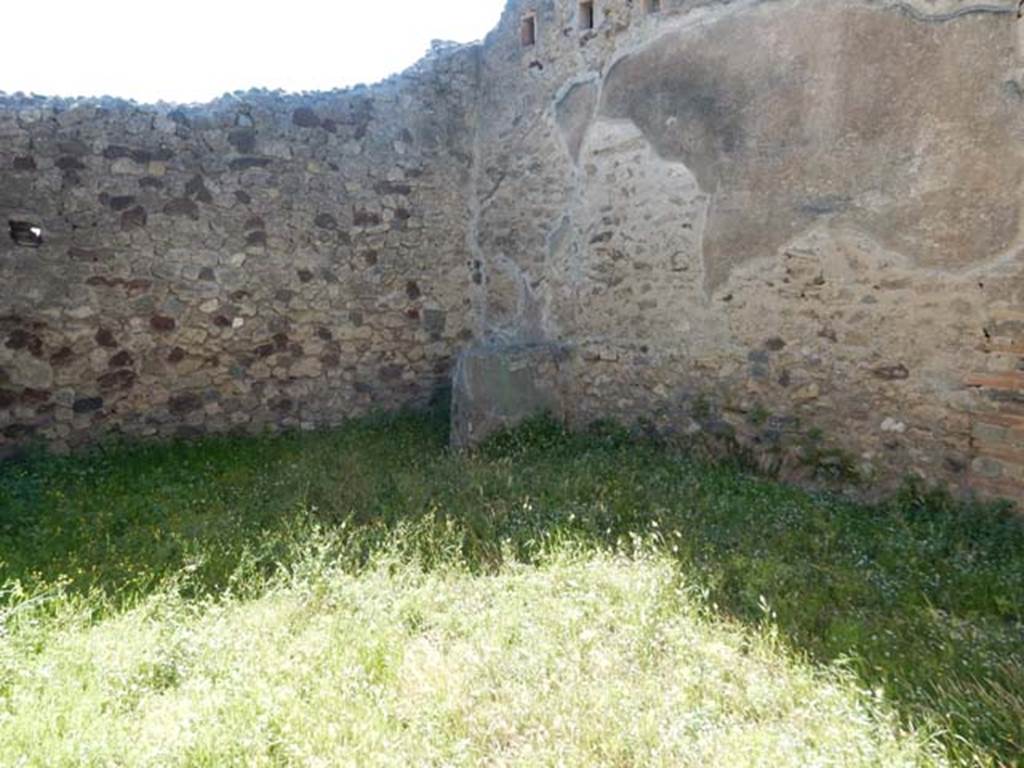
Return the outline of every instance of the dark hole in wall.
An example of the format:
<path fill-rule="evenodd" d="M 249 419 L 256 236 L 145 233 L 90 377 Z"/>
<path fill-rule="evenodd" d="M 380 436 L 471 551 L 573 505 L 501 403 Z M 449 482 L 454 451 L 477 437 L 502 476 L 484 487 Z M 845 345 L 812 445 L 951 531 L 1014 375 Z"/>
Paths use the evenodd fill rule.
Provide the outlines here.
<path fill-rule="evenodd" d="M 595 9 L 593 0 L 587 0 L 579 3 L 579 27 L 583 30 L 590 30 L 594 28 L 595 24 Z"/>
<path fill-rule="evenodd" d="M 537 40 L 536 16 L 533 13 L 524 17 L 521 24 L 521 41 L 523 46 L 526 47 L 535 45 Z"/>
<path fill-rule="evenodd" d="M 32 247 L 38 247 L 42 245 L 43 241 L 43 235 L 41 226 L 30 222 L 9 220 L 9 231 L 11 239 L 19 246 Z"/>
<path fill-rule="evenodd" d="M 645 0 L 645 8 L 647 13 L 656 13 L 660 12 L 661 8 L 661 0 Z"/>

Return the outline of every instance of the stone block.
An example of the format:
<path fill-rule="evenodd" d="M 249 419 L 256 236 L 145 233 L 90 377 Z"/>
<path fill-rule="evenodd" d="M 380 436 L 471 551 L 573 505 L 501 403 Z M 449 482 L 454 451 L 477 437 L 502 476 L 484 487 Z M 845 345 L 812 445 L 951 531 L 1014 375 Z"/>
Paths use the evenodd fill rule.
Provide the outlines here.
<path fill-rule="evenodd" d="M 569 360 L 568 349 L 557 345 L 531 345 L 527 346 L 476 346 L 465 351 L 458 357 L 453 376 L 451 430 L 452 447 L 464 448 L 476 445 L 489 436 L 505 428 L 512 427 L 533 416 L 548 413 L 561 420 L 567 420 L 569 408 L 567 364 Z"/>

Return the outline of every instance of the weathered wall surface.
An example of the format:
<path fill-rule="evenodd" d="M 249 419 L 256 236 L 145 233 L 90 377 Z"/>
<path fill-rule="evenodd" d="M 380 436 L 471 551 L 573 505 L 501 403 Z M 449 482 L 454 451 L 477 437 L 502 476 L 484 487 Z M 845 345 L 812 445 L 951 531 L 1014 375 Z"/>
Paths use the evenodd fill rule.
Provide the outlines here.
<path fill-rule="evenodd" d="M 1024 116 L 1021 33 L 1015 6 L 925 1 L 895 3 L 837 0 L 720 3 L 663 0 L 657 14 L 642 0 L 596 0 L 596 29 L 580 30 L 577 2 L 513 0 L 484 48 L 472 232 L 479 269 L 477 303 L 488 337 L 510 341 L 564 343 L 575 349 L 571 405 L 577 423 L 601 416 L 651 420 L 662 429 L 735 435 L 795 477 L 861 475 L 886 484 L 913 473 L 963 489 L 1024 496 L 1024 258 L 1021 241 Z M 523 46 L 519 26 L 526 14 L 536 13 L 537 45 Z"/>
<path fill-rule="evenodd" d="M 144 107 L 109 100 L 71 101 L 0 97 L 0 402 L 0 455 L 36 438 L 65 450 L 112 431 L 138 436 L 329 424 L 368 410 L 425 402 L 447 380 L 455 351 L 472 336 L 466 226 L 478 50 L 469 47 L 430 57 L 413 70 L 373 88 L 304 96 L 248 92 L 198 108 Z M 44 240 L 39 248 L 18 247 L 6 234 L 11 219 L 40 225 Z"/>
<path fill-rule="evenodd" d="M 647 421 L 663 430 L 737 438 L 793 478 L 871 478 L 879 489 L 914 474 L 964 490 L 1024 497 L 1024 255 L 1021 231 L 1024 170 L 1024 64 L 1017 6 L 940 0 L 659 0 L 595 0 L 595 28 L 581 29 L 577 0 L 510 0 L 498 27 L 482 45 L 439 52 L 408 73 L 373 88 L 301 97 L 251 93 L 197 108 L 163 109 L 102 102 L 0 100 L 0 217 L 41 224 L 46 242 L 36 249 L 0 244 L 0 452 L 36 437 L 67 448 L 112 429 L 135 435 L 330 423 L 371 408 L 422 402 L 448 377 L 454 355 L 475 339 L 488 343 L 472 382 L 509 381 L 510 409 L 468 409 L 498 423 L 522 409 L 523 392 L 556 393 L 574 424 L 602 417 Z M 523 390 L 523 370 L 558 378 Z M 523 44 L 526 17 L 536 24 L 535 44 Z M 506 362 L 490 357 L 501 343 L 513 350 Z"/>

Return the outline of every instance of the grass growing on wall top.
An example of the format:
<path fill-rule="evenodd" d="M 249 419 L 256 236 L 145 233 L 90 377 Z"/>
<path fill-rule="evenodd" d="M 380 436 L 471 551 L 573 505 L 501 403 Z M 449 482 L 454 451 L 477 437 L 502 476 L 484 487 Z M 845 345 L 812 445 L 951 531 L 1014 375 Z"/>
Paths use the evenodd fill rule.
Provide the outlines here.
<path fill-rule="evenodd" d="M 1024 532 L 1018 522 L 994 509 L 967 508 L 911 491 L 885 506 L 863 506 L 809 495 L 607 429 L 570 437 L 543 421 L 494 441 L 473 457 L 448 453 L 443 419 L 432 415 L 357 422 L 337 431 L 260 439 L 214 438 L 191 444 L 133 446 L 70 459 L 37 459 L 0 468 L 0 764 L 42 765 L 419 764 L 476 764 L 501 755 L 518 764 L 867 765 L 1018 764 L 1024 749 Z"/>

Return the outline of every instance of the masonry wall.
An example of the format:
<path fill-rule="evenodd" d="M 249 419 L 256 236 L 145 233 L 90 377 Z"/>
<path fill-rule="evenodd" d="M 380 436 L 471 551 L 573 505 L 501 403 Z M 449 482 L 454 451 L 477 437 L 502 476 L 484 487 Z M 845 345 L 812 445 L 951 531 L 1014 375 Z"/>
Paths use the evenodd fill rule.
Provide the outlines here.
<path fill-rule="evenodd" d="M 298 96 L 261 92 L 238 94 L 201 107 L 142 106 L 111 100 L 62 100 L 0 96 L 0 350 L 0 456 L 36 440 L 64 451 L 115 431 L 130 436 L 172 436 L 214 431 L 321 426 L 372 410 L 426 403 L 447 382 L 454 353 L 472 337 L 474 325 L 468 295 L 467 208 L 478 50 L 440 50 L 407 73 L 372 88 Z M 6 232 L 12 220 L 41 228 L 42 246 L 18 247 Z"/>
<path fill-rule="evenodd" d="M 1021 35 L 1015 4 L 809 0 L 728 3 L 661 0 L 658 13 L 642 0 L 596 0 L 594 30 L 582 29 L 575 0 L 513 0 L 483 49 L 480 122 L 472 211 L 479 309 L 488 338 L 511 343 L 552 343 L 572 351 L 568 415 L 577 424 L 608 415 L 671 432 L 730 437 L 755 448 L 764 463 L 800 480 L 866 479 L 888 488 L 907 475 L 918 475 L 957 489 L 1024 497 L 1024 258 L 1021 241 L 1024 110 Z M 533 15 L 537 44 L 523 45 L 522 26 Z"/>
<path fill-rule="evenodd" d="M 0 454 L 38 438 L 63 450 L 113 431 L 142 436 L 329 424 L 372 409 L 424 403 L 448 381 L 454 356 L 473 343 L 559 350 L 553 366 L 571 423 L 611 417 L 667 432 L 736 440 L 755 449 L 764 464 L 800 481 L 864 480 L 881 490 L 912 474 L 961 490 L 1024 498 L 1024 254 L 1021 237 L 1024 124 L 1023 29 L 1015 5 L 938 0 L 739 0 L 594 0 L 594 29 L 583 29 L 576 0 L 510 0 L 498 26 L 480 46 L 439 49 L 416 68 L 377 87 L 301 96 L 249 92 L 195 108 L 143 107 L 115 102 L 0 98 L 0 220 L 39 224 L 45 241 L 36 249 L 0 239 Z"/>

